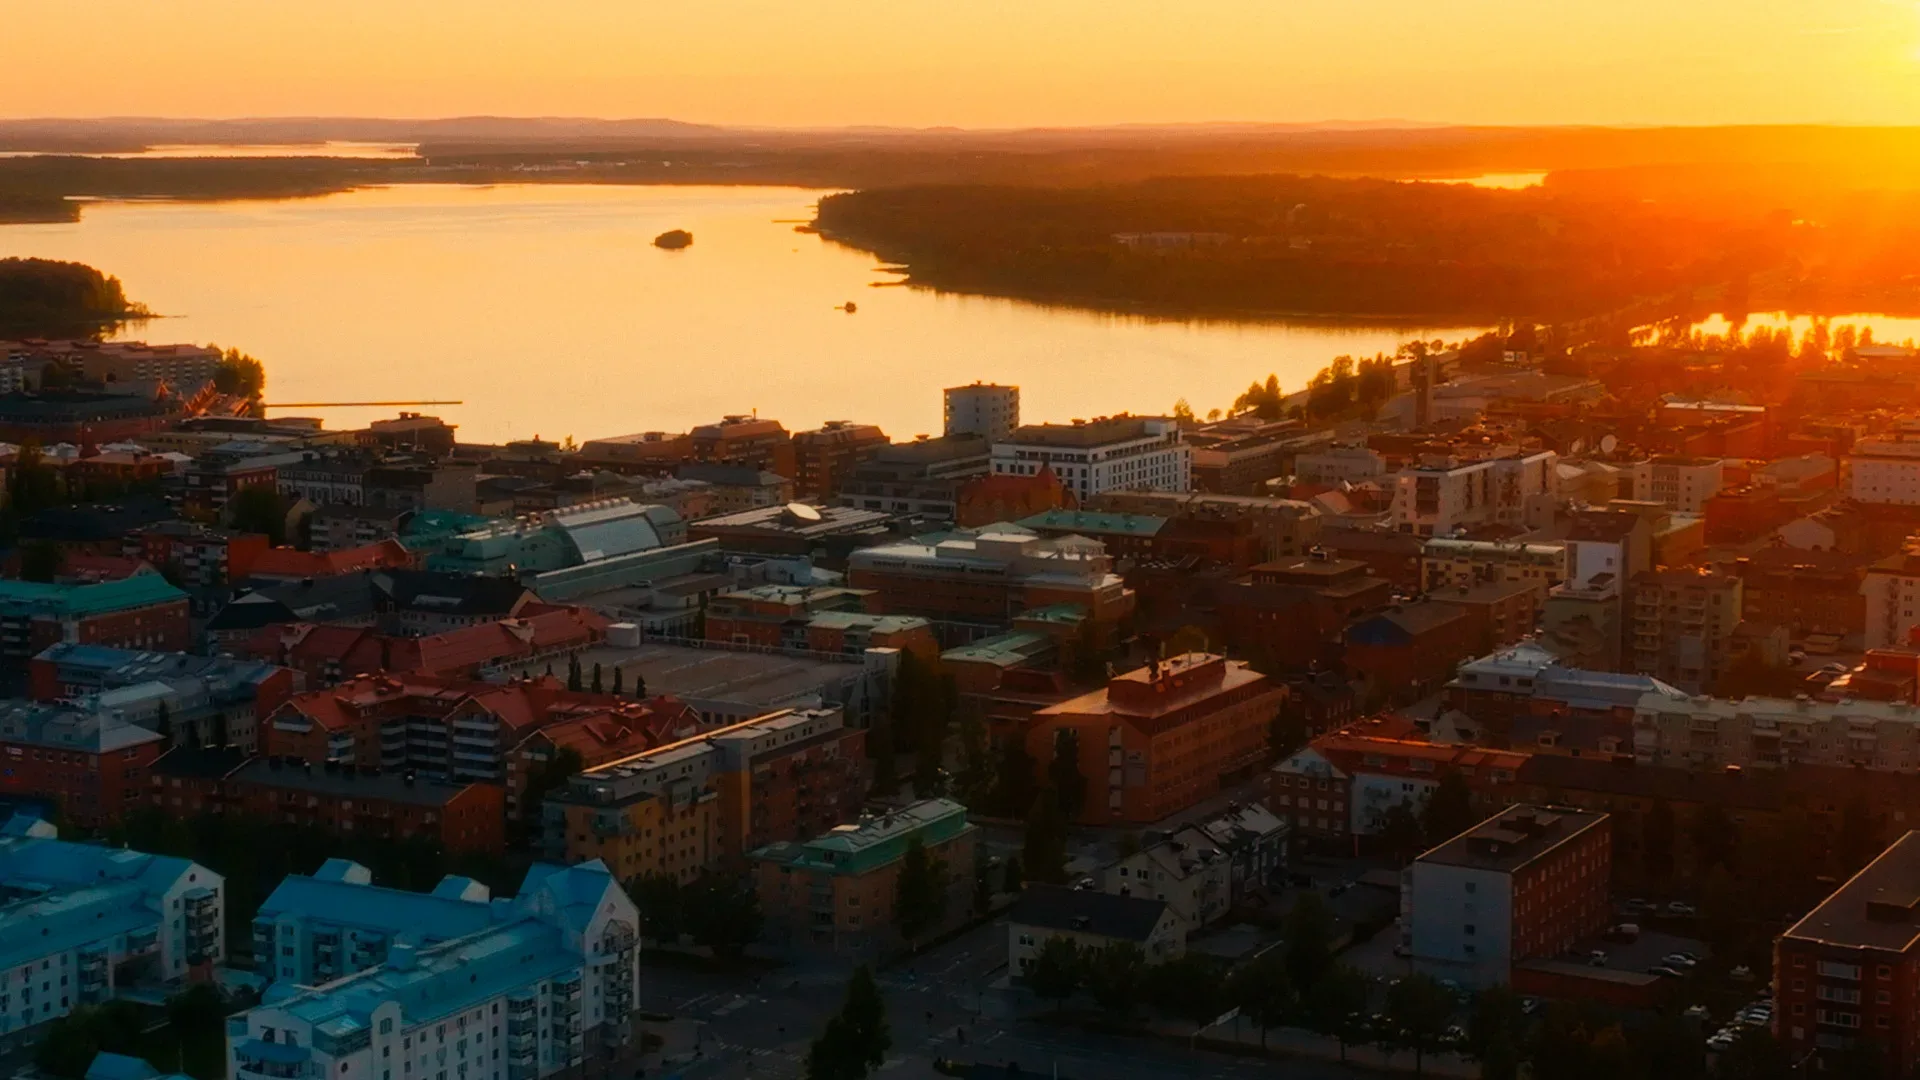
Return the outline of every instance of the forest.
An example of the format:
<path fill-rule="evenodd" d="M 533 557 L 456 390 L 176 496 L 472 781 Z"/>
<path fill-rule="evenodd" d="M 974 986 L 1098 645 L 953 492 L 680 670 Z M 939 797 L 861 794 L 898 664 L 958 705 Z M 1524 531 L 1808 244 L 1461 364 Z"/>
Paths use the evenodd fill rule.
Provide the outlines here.
<path fill-rule="evenodd" d="M 0 337 L 90 338 L 100 336 L 125 320 L 147 316 L 146 308 L 128 300 L 119 280 L 84 264 L 32 258 L 0 258 Z"/>

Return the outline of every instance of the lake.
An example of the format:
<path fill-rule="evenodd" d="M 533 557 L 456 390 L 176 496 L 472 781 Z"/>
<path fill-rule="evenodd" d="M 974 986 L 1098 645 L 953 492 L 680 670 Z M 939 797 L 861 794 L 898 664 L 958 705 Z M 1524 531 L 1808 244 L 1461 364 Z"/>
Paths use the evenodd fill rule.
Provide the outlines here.
<path fill-rule="evenodd" d="M 129 296 L 166 315 L 122 336 L 240 347 L 266 363 L 270 403 L 458 399 L 465 404 L 426 409 L 459 425 L 463 440 L 588 438 L 649 430 L 680 430 L 725 414 L 759 410 L 798 431 L 832 418 L 876 422 L 897 439 L 940 430 L 942 387 L 981 379 L 1021 385 L 1025 419 L 1062 421 L 1124 411 L 1164 413 L 1183 397 L 1199 412 L 1226 407 L 1249 382 L 1273 372 L 1292 391 L 1338 354 L 1372 355 L 1413 337 L 1456 339 L 1477 330 L 1133 317 L 893 286 L 872 257 L 794 230 L 821 192 L 755 187 L 569 186 L 538 184 L 490 187 L 404 185 L 287 201 L 89 203 L 78 223 L 0 226 L 0 254 L 79 260 L 122 278 Z M 361 425 L 394 409 L 315 409 L 334 428 Z M 653 248 L 653 237 L 675 227 L 692 231 L 695 244 L 681 252 Z"/>

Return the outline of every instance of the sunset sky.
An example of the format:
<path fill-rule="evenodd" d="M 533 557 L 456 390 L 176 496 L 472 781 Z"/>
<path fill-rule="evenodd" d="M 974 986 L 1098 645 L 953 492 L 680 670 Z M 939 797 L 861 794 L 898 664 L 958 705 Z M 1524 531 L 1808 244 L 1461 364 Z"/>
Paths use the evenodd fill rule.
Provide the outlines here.
<path fill-rule="evenodd" d="M 1920 2 L 1912 0 L 801 0 L 91 0 L 84 3 L 0 0 L 0 116 L 524 115 L 653 116 L 720 123 L 1009 126 L 1139 121 L 1403 119 L 1495 123 L 1698 123 L 1767 122 L 1920 123 Z"/>

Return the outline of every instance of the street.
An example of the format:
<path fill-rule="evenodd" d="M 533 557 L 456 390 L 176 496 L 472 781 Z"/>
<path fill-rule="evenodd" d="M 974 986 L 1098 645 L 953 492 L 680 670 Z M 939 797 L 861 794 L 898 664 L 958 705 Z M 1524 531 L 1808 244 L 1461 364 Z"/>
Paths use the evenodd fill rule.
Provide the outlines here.
<path fill-rule="evenodd" d="M 933 1061 L 940 1057 L 995 1064 L 1017 1063 L 1024 1069 L 1079 1080 L 1142 1080 L 1171 1076 L 1231 1079 L 1279 1076 L 1309 1078 L 1350 1076 L 1336 1064 L 1310 1060 L 1273 1061 L 1186 1050 L 1175 1043 L 1151 1038 L 1126 1039 L 1056 1028 L 1008 1016 L 1005 996 L 986 988 L 1004 972 L 1007 924 L 997 921 L 970 931 L 907 964 L 878 974 L 894 1044 L 879 1073 L 895 1080 L 934 1078 Z M 846 973 L 824 969 L 777 972 L 759 980 L 655 967 L 643 975 L 643 1009 L 702 1022 L 701 1058 L 667 1074 L 695 1080 L 794 1080 L 804 1075 L 808 1044 L 840 1004 Z"/>

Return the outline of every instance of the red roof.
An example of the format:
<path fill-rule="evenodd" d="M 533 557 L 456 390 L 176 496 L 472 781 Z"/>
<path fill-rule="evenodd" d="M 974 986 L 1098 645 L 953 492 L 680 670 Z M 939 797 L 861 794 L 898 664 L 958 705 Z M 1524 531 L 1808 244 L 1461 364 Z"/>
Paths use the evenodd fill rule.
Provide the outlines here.
<path fill-rule="evenodd" d="M 528 603 L 520 616 L 417 638 L 384 635 L 372 629 L 322 624 L 297 624 L 264 628 L 244 648 L 251 655 L 313 674 L 330 672 L 348 676 L 387 672 L 411 672 L 450 677 L 476 674 L 483 667 L 542 654 L 581 648 L 604 639 L 608 620 L 588 608 Z"/>
<path fill-rule="evenodd" d="M 272 548 L 256 557 L 250 572 L 250 576 L 296 578 L 334 576 L 366 570 L 411 567 L 415 557 L 397 540 L 391 538 L 361 547 L 330 552 L 305 552 L 289 547 Z"/>

